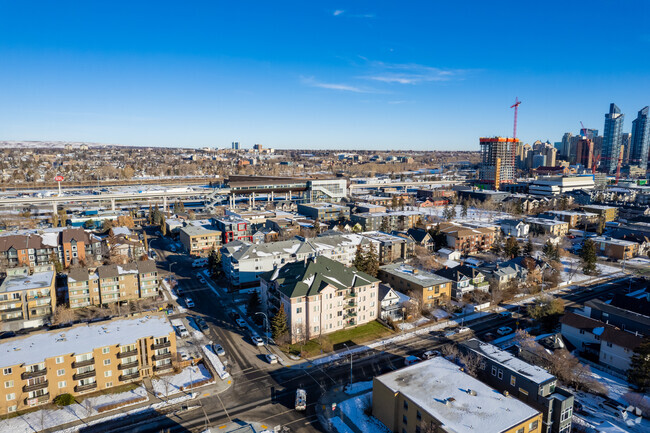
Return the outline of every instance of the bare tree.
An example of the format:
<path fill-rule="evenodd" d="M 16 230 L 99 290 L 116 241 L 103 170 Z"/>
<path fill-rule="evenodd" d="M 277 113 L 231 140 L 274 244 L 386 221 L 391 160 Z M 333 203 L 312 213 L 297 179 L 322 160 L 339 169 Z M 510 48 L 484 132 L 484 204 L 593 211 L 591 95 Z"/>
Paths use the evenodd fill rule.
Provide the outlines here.
<path fill-rule="evenodd" d="M 483 368 L 484 364 L 479 356 L 472 352 L 462 353 L 458 356 L 459 360 L 468 374 L 473 377 L 477 377 L 479 370 Z"/>

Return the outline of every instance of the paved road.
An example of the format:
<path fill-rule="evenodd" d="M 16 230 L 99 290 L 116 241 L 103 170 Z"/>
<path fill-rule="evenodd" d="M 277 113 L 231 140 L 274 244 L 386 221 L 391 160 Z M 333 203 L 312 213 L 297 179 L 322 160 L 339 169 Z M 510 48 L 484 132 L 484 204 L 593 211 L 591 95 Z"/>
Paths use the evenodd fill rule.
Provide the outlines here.
<path fill-rule="evenodd" d="M 239 330 L 227 314 L 232 307 L 232 302 L 229 296 L 218 297 L 196 278 L 196 270 L 191 267 L 189 259 L 182 255 L 171 254 L 168 259 L 176 264 L 173 269 L 180 284 L 194 300 L 196 306 L 191 313 L 204 316 L 209 323 L 210 329 L 206 331 L 210 338 L 220 343 L 226 351 L 234 385 L 224 393 L 200 399 L 201 407 L 195 402 L 189 403 L 198 406 L 192 410 L 163 414 L 154 412 L 132 417 L 127 420 L 110 421 L 81 431 L 89 432 L 158 432 L 162 430 L 173 432 L 201 431 L 207 425 L 220 425 L 238 419 L 261 422 L 270 427 L 277 425 L 289 426 L 295 432 L 323 431 L 316 419 L 315 404 L 325 391 L 335 386 L 342 386 L 351 381 L 350 357 L 326 365 L 308 368 L 271 366 L 262 359 L 266 349 L 254 346 L 247 340 L 248 332 Z M 392 344 L 380 351 L 374 350 L 354 355 L 352 365 L 352 381 L 370 380 L 375 376 L 403 367 L 405 357 L 409 355 L 421 355 L 424 351 L 438 348 L 450 341 L 438 332 L 416 336 L 406 341 Z M 579 289 L 563 296 L 571 307 L 594 298 L 608 299 L 615 293 L 626 293 L 631 285 L 628 281 L 618 281 Z M 452 336 L 455 341 L 475 336 L 482 337 L 502 326 L 517 327 L 517 319 L 494 314 L 470 325 L 471 332 Z M 308 408 L 303 414 L 293 409 L 295 388 L 305 388 L 308 393 Z M 159 259 L 165 258 L 168 254 L 159 251 Z"/>

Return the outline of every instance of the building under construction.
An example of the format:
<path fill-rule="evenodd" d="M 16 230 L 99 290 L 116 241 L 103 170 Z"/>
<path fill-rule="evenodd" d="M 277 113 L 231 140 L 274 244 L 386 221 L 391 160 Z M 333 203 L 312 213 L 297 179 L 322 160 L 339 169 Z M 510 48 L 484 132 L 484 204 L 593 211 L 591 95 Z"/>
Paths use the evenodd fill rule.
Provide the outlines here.
<path fill-rule="evenodd" d="M 515 182 L 515 162 L 516 148 L 520 141 L 515 138 L 495 137 L 490 138 L 480 138 L 482 161 L 480 167 L 479 179 L 482 184 L 491 185 L 495 190 L 499 190 L 499 186 L 504 183 L 509 184 Z"/>

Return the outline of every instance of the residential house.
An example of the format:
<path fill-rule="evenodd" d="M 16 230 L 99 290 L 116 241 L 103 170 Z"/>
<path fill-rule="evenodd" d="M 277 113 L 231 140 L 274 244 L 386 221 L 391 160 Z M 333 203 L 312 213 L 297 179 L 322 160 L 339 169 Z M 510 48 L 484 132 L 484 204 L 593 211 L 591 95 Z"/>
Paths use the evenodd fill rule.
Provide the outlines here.
<path fill-rule="evenodd" d="M 436 274 L 452 281 L 451 292 L 451 296 L 455 299 L 461 299 L 465 295 L 471 293 L 475 290 L 479 290 L 485 292 L 489 292 L 489 282 L 485 280 L 485 275 L 477 269 L 465 265 L 462 265 L 451 268 L 446 267 L 435 272 Z"/>
<path fill-rule="evenodd" d="M 630 293 L 626 295 L 618 294 L 606 302 L 599 299 L 593 299 L 586 302 L 584 309 L 586 315 L 594 319 L 602 321 L 619 328 L 630 332 L 648 334 L 650 329 L 650 303 L 649 294 L 644 290 Z"/>
<path fill-rule="evenodd" d="M 385 283 L 396 289 L 406 293 L 412 298 L 416 299 L 428 308 L 438 305 L 442 300 L 447 300 L 451 298 L 452 281 L 439 275 L 421 270 L 405 264 L 388 264 L 380 267 L 378 277 Z"/>
<path fill-rule="evenodd" d="M 291 343 L 305 341 L 340 330 L 355 327 L 377 319 L 379 310 L 378 292 L 379 280 L 352 267 L 348 267 L 337 261 L 322 256 L 318 256 L 285 265 L 262 275 L 260 284 L 262 303 L 272 313 L 282 307 L 286 312 Z"/>
<path fill-rule="evenodd" d="M 380 284 L 378 291 L 379 304 L 380 304 L 379 318 L 385 321 L 387 320 L 400 321 L 404 319 L 405 315 L 405 302 L 411 301 L 408 297 L 398 292 L 386 284 Z"/>
<path fill-rule="evenodd" d="M 528 236 L 530 226 L 524 222 L 520 220 L 505 219 L 500 221 L 500 225 L 501 229 L 505 236 L 513 236 L 518 238 L 522 238 Z"/>
<path fill-rule="evenodd" d="M 542 368 L 528 363 L 503 350 L 491 344 L 473 338 L 459 344 L 460 350 L 479 358 L 478 378 L 500 392 L 505 393 L 538 410 L 542 413 L 542 420 L 540 433 L 569 433 L 571 429 L 574 397 L 570 392 L 557 386 L 557 378 Z"/>

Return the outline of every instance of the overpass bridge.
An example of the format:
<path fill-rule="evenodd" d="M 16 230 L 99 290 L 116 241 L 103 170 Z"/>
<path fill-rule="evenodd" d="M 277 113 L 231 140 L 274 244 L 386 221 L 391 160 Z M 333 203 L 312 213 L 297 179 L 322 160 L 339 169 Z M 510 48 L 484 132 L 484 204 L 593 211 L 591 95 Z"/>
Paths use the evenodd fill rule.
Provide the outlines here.
<path fill-rule="evenodd" d="M 463 180 L 445 180 L 443 181 L 408 181 L 385 183 L 354 183 L 350 184 L 348 188 L 351 192 L 355 189 L 377 188 L 386 187 L 398 187 L 421 186 L 446 185 L 452 185 L 463 184 L 467 181 Z"/>

